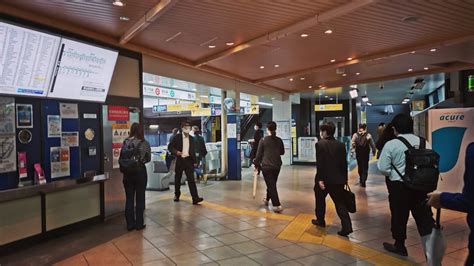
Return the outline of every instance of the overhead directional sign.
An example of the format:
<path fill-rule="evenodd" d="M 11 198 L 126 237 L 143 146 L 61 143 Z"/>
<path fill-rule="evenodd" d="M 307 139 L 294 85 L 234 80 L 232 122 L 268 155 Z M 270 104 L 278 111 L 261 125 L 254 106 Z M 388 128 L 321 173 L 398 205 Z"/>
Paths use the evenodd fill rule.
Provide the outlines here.
<path fill-rule="evenodd" d="M 315 105 L 315 110 L 316 112 L 327 111 L 342 111 L 343 109 L 343 104 L 324 104 L 320 105 Z"/>
<path fill-rule="evenodd" d="M 195 110 L 200 108 L 200 104 L 198 103 L 193 103 L 191 104 L 179 104 L 167 105 L 167 110 L 168 112 L 181 111 L 190 111 Z"/>
<path fill-rule="evenodd" d="M 165 105 L 154 105 L 152 109 L 152 113 L 168 112 L 167 111 L 167 106 Z"/>
<path fill-rule="evenodd" d="M 191 111 L 191 116 L 195 117 L 198 116 L 211 116 L 211 108 L 198 108 L 200 109 L 192 110 Z"/>

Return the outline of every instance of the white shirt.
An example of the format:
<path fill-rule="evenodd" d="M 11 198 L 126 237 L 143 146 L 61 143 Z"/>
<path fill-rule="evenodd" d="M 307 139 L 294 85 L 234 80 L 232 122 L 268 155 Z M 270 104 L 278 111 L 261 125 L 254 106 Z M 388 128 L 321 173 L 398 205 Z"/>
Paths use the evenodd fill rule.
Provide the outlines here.
<path fill-rule="evenodd" d="M 402 181 L 402 179 L 398 173 L 393 169 L 392 164 L 395 166 L 402 175 L 405 175 L 405 151 L 409 149 L 401 141 L 397 139 L 393 139 L 385 144 L 382 150 L 379 160 L 377 164 L 379 170 L 392 181 Z M 406 139 L 410 144 L 416 148 L 418 148 L 420 144 L 420 138 L 413 134 L 401 134 L 397 137 L 402 137 Z M 426 149 L 431 149 L 431 145 L 426 141 Z"/>
<path fill-rule="evenodd" d="M 190 156 L 189 152 L 190 146 L 190 138 L 188 134 L 187 138 L 184 133 L 182 134 L 183 138 L 183 143 L 182 158 L 186 158 Z"/>

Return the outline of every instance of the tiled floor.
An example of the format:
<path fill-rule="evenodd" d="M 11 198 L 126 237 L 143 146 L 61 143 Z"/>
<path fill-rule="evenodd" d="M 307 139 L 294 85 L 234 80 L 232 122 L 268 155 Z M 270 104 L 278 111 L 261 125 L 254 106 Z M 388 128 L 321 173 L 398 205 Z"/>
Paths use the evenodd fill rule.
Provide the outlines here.
<path fill-rule="evenodd" d="M 329 225 L 327 230 L 317 229 L 309 223 L 314 209 L 314 167 L 294 166 L 282 169 L 278 183 L 280 198 L 285 209 L 282 215 L 274 215 L 261 202 L 265 190 L 263 178 L 259 179 L 257 200 L 252 198 L 252 184 L 250 172 L 244 171 L 244 181 L 211 182 L 206 185 L 199 185 L 200 194 L 207 200 L 202 206 L 193 206 L 186 200 L 176 203 L 172 201 L 172 192 L 147 192 L 146 229 L 140 232 L 126 232 L 122 216 L 114 218 L 104 223 L 21 250 L 0 259 L 0 265 L 39 265 L 43 264 L 72 265 L 264 265 L 403 265 L 424 263 L 424 256 L 414 222 L 410 219 L 407 243 L 410 257 L 406 259 L 385 253 L 381 242 L 391 241 L 390 222 L 386 190 L 383 177 L 374 173 L 370 175 L 367 190 L 352 184 L 352 189 L 357 195 L 358 213 L 351 215 L 355 231 L 348 240 L 335 235 L 339 228 L 339 220 L 335 214 L 333 205 L 328 203 L 327 220 Z M 465 215 L 444 210 L 443 215 L 444 232 L 449 245 L 444 265 L 462 265 L 467 253 L 467 239 L 468 229 L 465 223 Z M 351 172 L 351 183 L 355 183 L 355 173 Z"/>

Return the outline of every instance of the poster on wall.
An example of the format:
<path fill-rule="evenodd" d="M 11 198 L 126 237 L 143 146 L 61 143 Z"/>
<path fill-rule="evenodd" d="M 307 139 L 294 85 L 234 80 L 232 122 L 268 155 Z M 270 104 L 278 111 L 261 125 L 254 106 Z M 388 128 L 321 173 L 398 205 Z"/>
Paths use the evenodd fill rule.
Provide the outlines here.
<path fill-rule="evenodd" d="M 442 179 L 439 183 L 438 190 L 443 191 L 458 192 L 462 190 L 463 184 L 463 178 L 465 167 L 465 157 L 466 149 L 469 144 L 474 142 L 474 129 L 472 126 L 474 123 L 474 108 L 455 108 L 453 109 L 437 109 L 429 111 L 429 132 L 431 132 L 430 141 L 434 150 L 440 155 L 440 165 L 439 167 Z"/>
<path fill-rule="evenodd" d="M 79 145 L 79 132 L 62 132 L 61 137 L 61 146 L 64 147 L 78 147 Z"/>
<path fill-rule="evenodd" d="M 15 135 L 0 135 L 0 173 L 12 172 L 16 171 L 16 146 Z"/>
<path fill-rule="evenodd" d="M 14 98 L 6 97 L 0 97 L 0 134 L 15 134 L 15 107 Z"/>
<path fill-rule="evenodd" d="M 123 145 L 123 142 L 128 138 L 130 129 L 130 125 L 128 124 L 113 124 L 112 127 L 112 144 L 113 164 L 113 168 L 115 169 L 119 168 L 119 162 L 118 162 L 120 155 L 120 151 Z"/>
<path fill-rule="evenodd" d="M 61 136 L 61 117 L 57 115 L 49 115 L 47 116 L 48 134 L 48 138 L 62 137 Z"/>
<path fill-rule="evenodd" d="M 129 121 L 129 111 L 128 107 L 118 106 L 109 105 L 108 108 L 108 120 L 111 121 Z"/>
<path fill-rule="evenodd" d="M 17 104 L 16 107 L 16 116 L 17 128 L 33 128 L 33 106 L 30 104 Z"/>
<path fill-rule="evenodd" d="M 78 119 L 79 115 L 78 114 L 78 105 L 76 104 L 64 103 L 60 103 L 60 115 L 62 119 Z"/>
<path fill-rule="evenodd" d="M 51 178 L 56 178 L 69 176 L 70 174 L 70 163 L 69 148 L 67 147 L 52 147 L 50 148 L 51 170 Z"/>
<path fill-rule="evenodd" d="M 316 162 L 316 144 L 318 141 L 317 137 L 302 137 L 298 138 L 298 161 L 311 162 Z"/>

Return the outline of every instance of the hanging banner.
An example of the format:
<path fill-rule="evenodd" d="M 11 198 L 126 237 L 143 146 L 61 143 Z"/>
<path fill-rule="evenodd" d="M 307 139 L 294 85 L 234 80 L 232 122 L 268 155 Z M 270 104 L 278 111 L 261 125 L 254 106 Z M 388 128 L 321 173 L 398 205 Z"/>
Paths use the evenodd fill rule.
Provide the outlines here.
<path fill-rule="evenodd" d="M 18 166 L 19 178 L 27 178 L 27 159 L 26 152 L 18 152 Z"/>
<path fill-rule="evenodd" d="M 465 167 L 465 155 L 466 149 L 469 144 L 474 142 L 474 108 L 456 108 L 452 109 L 439 109 L 429 110 L 428 118 L 429 120 L 429 132 L 431 132 L 430 141 L 434 150 L 440 155 L 440 163 L 439 167 L 442 179 L 439 183 L 438 190 L 443 191 L 458 192 L 462 190 L 463 184 L 463 178 Z"/>
<path fill-rule="evenodd" d="M 109 105 L 108 108 L 108 120 L 111 121 L 129 121 L 129 111 L 128 107 L 119 106 L 115 106 Z"/>
<path fill-rule="evenodd" d="M 15 135 L 0 135 L 0 173 L 12 172 L 16 171 L 16 165 L 17 167 L 16 160 L 16 146 Z"/>
<path fill-rule="evenodd" d="M 324 104 L 320 105 L 315 105 L 315 110 L 316 112 L 325 111 L 342 111 L 343 109 L 343 104 Z"/>
<path fill-rule="evenodd" d="M 120 152 L 123 145 L 123 142 L 128 138 L 130 130 L 130 125 L 128 124 L 113 124 L 112 127 L 112 137 L 113 135 L 112 144 L 113 164 L 113 168 L 115 169 L 119 168 L 119 162 Z"/>
<path fill-rule="evenodd" d="M 70 174 L 70 158 L 69 147 L 51 147 L 50 149 L 51 171 L 51 178 L 56 178 L 69 176 Z"/>
<path fill-rule="evenodd" d="M 194 117 L 211 116 L 211 108 L 198 108 L 200 109 L 192 110 L 191 112 L 191 116 Z"/>

